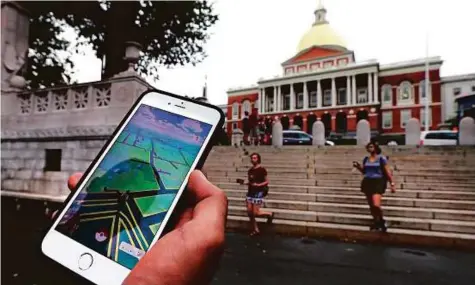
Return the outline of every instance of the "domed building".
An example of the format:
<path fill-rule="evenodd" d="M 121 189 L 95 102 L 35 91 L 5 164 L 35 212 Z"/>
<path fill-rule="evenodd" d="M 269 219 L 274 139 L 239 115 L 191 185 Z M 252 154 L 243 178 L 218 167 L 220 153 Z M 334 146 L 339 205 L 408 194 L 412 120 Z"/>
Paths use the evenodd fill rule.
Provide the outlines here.
<path fill-rule="evenodd" d="M 269 122 L 277 119 L 282 122 L 284 129 L 297 125 L 304 131 L 311 133 L 313 123 L 319 119 L 323 122 L 328 135 L 335 134 L 351 137 L 355 136 L 357 122 L 362 119 L 369 120 L 373 135 L 394 135 L 403 134 L 406 122 L 413 117 L 418 118 L 424 127 L 425 121 L 425 63 L 429 62 L 430 91 L 427 95 L 430 107 L 429 124 L 431 129 L 435 129 L 444 117 L 442 113 L 440 69 L 443 63 L 440 57 L 425 58 L 382 65 L 376 60 L 356 61 L 354 53 L 332 27 L 327 16 L 327 10 L 320 4 L 314 12 L 316 18 L 297 44 L 296 54 L 282 63 L 282 75 L 259 80 L 255 85 L 228 90 L 227 132 L 230 136 L 234 128 L 241 128 L 241 120 L 244 116 L 244 112 L 254 112 Z"/>

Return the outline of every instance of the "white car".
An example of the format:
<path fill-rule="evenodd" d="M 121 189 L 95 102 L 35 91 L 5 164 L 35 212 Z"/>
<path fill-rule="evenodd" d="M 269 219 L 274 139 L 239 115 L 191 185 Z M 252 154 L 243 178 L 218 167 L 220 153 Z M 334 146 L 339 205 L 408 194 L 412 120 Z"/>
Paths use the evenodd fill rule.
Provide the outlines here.
<path fill-rule="evenodd" d="M 438 130 L 436 131 L 425 131 L 421 132 L 420 143 L 421 146 L 424 145 L 434 146 L 449 145 L 453 146 L 458 144 L 458 133 L 457 131 L 445 130 Z"/>

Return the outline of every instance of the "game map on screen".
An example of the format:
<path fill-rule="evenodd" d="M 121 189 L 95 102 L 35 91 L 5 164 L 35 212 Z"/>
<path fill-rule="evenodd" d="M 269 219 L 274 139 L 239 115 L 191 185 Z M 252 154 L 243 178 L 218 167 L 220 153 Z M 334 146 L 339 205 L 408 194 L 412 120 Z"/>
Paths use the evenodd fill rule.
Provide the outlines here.
<path fill-rule="evenodd" d="M 211 125 L 145 105 L 141 105 L 107 153 L 59 223 L 56 229 L 74 240 L 130 269 L 135 265 L 148 249 L 177 194 L 196 157 L 211 129 Z"/>

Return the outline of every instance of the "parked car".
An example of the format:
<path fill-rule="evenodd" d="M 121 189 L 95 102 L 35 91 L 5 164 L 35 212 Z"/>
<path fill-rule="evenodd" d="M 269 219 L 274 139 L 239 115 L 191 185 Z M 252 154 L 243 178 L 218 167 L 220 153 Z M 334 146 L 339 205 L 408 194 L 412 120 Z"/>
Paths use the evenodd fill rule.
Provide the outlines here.
<path fill-rule="evenodd" d="M 421 132 L 420 143 L 421 146 L 424 145 L 438 146 L 439 145 L 457 145 L 458 143 L 458 133 L 457 131 L 445 130 L 438 130 L 436 131 L 425 131 Z"/>
<path fill-rule="evenodd" d="M 312 145 L 313 137 L 305 132 L 297 130 L 284 130 L 283 133 L 283 145 Z M 330 146 L 335 146 L 334 142 L 327 140 L 326 139 L 325 145 Z"/>

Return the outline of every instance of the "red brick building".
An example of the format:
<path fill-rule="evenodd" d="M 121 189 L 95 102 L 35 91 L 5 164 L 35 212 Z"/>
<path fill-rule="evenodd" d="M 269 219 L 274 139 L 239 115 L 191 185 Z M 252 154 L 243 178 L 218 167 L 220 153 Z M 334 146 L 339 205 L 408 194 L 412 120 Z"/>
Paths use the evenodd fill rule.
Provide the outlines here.
<path fill-rule="evenodd" d="M 315 12 L 315 21 L 310 29 L 301 39 L 296 55 L 282 63 L 283 75 L 272 78 L 262 79 L 254 86 L 228 90 L 227 133 L 232 134 L 233 129 L 240 128 L 244 112 L 258 111 L 259 117 L 271 120 L 279 119 L 285 129 L 297 124 L 303 131 L 311 133 L 312 124 L 318 119 L 323 122 L 328 132 L 350 136 L 355 135 L 357 122 L 361 119 L 367 119 L 374 133 L 396 135 L 404 132 L 405 123 L 412 117 L 419 118 L 422 127 L 425 123 L 424 117 L 425 107 L 425 63 L 429 62 L 430 86 L 428 96 L 430 109 L 429 118 L 430 129 L 436 128 L 441 119 L 441 90 L 440 69 L 443 61 L 438 57 L 381 65 L 376 60 L 357 62 L 353 51 L 347 49 L 344 43 L 332 29 L 326 18 L 326 9 L 321 5 Z"/>

